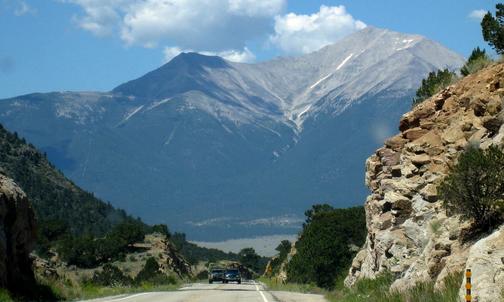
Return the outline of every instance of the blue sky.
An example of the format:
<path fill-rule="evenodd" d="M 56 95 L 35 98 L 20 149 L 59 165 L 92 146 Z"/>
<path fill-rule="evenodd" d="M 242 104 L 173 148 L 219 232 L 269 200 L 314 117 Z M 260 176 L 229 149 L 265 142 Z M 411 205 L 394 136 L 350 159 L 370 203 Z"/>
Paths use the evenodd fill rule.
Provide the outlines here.
<path fill-rule="evenodd" d="M 481 38 L 479 19 L 482 11 L 492 10 L 499 1 L 481 0 L 352 0 L 344 1 L 302 0 L 40 0 L 0 0 L 0 99 L 27 93 L 70 90 L 90 90 L 107 91 L 119 84 L 137 77 L 159 66 L 181 51 L 196 51 L 208 54 L 218 54 L 231 60 L 248 62 L 261 61 L 282 55 L 297 55 L 312 51 L 334 42 L 366 25 L 380 27 L 402 32 L 420 34 L 437 41 L 465 56 L 476 46 L 487 46 Z"/>

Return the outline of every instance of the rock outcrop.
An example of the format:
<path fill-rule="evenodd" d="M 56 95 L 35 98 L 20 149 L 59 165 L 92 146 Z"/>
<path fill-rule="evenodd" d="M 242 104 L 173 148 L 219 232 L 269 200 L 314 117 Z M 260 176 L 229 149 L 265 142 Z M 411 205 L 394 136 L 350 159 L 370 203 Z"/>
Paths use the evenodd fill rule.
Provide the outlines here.
<path fill-rule="evenodd" d="M 437 187 L 459 155 L 469 143 L 479 144 L 484 149 L 493 144 L 502 145 L 504 136 L 504 116 L 503 107 L 504 85 L 504 64 L 497 64 L 465 78 L 417 106 L 413 110 L 402 117 L 399 128 L 400 133 L 386 141 L 384 146 L 368 159 L 366 165 L 366 183 L 372 192 L 365 202 L 368 234 L 365 245 L 355 258 L 345 283 L 350 286 L 361 278 L 372 278 L 384 271 L 390 271 L 397 277 L 392 287 L 398 289 L 403 289 L 422 281 L 435 281 L 438 287 L 443 285 L 444 278 L 452 273 L 464 271 L 467 260 L 482 252 L 478 247 L 487 243 L 461 242 L 461 231 L 468 226 L 468 222 L 461 222 L 457 216 L 447 215 L 437 194 Z M 497 265 L 496 270 L 504 269 L 504 263 L 493 263 L 494 259 L 485 264 L 475 261 L 480 265 Z M 501 282 L 499 291 L 504 286 Z"/>
<path fill-rule="evenodd" d="M 35 242 L 35 224 L 34 213 L 25 193 L 15 184 L 13 180 L 0 174 L 0 288 L 6 288 L 14 292 L 22 293 L 26 289 L 35 284 L 35 280 L 32 270 L 32 262 L 29 257 Z"/>
<path fill-rule="evenodd" d="M 153 234 L 149 234 L 145 236 L 144 243 L 138 243 L 133 246 L 146 250 L 146 251 L 135 256 L 142 255 L 146 258 L 150 255 L 154 256 L 159 265 L 162 272 L 169 275 L 174 273 L 181 278 L 186 278 L 191 276 L 192 274 L 191 266 L 178 251 L 174 245 L 165 235 L 155 233 Z M 138 267 L 139 271 L 142 267 Z"/>
<path fill-rule="evenodd" d="M 503 297 L 504 277 L 504 226 L 491 235 L 476 242 L 470 249 L 468 258 L 466 264 L 466 268 L 472 270 L 472 291 L 473 301 L 480 302 L 487 302 L 502 301 Z M 460 298 L 464 297 L 466 292 L 465 284 L 462 284 L 460 291 Z"/>
<path fill-rule="evenodd" d="M 296 246 L 295 245 L 296 241 L 295 241 L 291 243 L 291 247 L 289 252 L 286 257 L 280 265 L 277 272 L 274 272 L 270 273 L 273 269 L 272 265 L 273 261 L 279 257 L 278 255 L 274 257 L 273 256 L 267 264 L 265 272 L 263 276 L 266 277 L 270 278 L 276 282 L 285 284 L 286 283 L 288 278 L 287 271 L 287 267 L 289 263 L 297 252 Z"/>

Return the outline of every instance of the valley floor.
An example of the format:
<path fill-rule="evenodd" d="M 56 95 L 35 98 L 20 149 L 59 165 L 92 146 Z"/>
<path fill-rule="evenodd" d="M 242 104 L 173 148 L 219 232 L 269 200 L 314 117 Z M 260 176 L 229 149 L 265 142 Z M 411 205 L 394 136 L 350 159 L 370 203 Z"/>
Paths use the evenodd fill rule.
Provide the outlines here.
<path fill-rule="evenodd" d="M 279 253 L 274 249 L 278 246 L 282 240 L 288 240 L 292 242 L 296 242 L 298 235 L 296 234 L 291 235 L 277 235 L 263 236 L 252 238 L 246 238 L 225 240 L 225 241 L 212 242 L 194 241 L 193 243 L 203 247 L 209 248 L 213 248 L 221 250 L 225 252 L 231 252 L 238 253 L 244 247 L 250 247 L 254 248 L 257 253 L 262 256 L 271 257 Z"/>

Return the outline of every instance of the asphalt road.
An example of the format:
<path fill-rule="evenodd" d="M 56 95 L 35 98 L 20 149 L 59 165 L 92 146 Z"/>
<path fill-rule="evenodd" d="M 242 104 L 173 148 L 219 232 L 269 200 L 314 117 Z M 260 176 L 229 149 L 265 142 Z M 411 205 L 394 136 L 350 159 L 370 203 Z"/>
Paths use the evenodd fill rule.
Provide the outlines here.
<path fill-rule="evenodd" d="M 188 285 L 176 291 L 170 292 L 157 292 L 143 293 L 88 300 L 86 302 L 183 302 L 327 302 L 321 295 L 314 295 L 283 292 L 269 292 L 260 284 L 252 281 L 250 282 L 245 282 L 240 285 L 236 284 L 206 284 L 198 283 Z"/>

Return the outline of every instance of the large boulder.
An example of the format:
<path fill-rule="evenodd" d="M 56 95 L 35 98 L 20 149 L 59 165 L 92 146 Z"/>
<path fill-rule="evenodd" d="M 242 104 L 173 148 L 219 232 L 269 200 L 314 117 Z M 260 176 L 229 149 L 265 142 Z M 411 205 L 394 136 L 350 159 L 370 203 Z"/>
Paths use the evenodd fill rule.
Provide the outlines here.
<path fill-rule="evenodd" d="M 29 257 L 35 242 L 35 223 L 34 212 L 30 203 L 25 193 L 15 184 L 13 180 L 0 174 L 0 287 L 9 289 L 14 292 L 23 293 L 26 289 L 35 284 L 35 280 L 32 270 L 32 262 Z"/>

